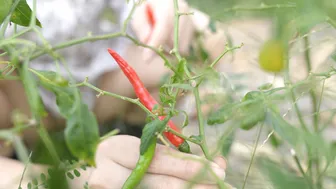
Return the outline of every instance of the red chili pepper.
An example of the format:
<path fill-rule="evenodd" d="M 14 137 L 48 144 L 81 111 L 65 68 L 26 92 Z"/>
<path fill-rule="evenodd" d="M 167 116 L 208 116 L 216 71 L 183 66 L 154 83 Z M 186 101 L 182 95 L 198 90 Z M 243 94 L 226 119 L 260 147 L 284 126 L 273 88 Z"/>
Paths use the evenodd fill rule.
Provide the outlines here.
<path fill-rule="evenodd" d="M 152 34 L 153 29 L 156 23 L 155 16 L 154 18 L 154 13 L 152 8 L 153 7 L 149 5 L 151 4 L 146 4 L 145 10 L 146 12 L 147 19 L 151 28 L 150 29 L 151 31 L 147 37 L 145 41 L 146 44 L 149 40 Z"/>
<path fill-rule="evenodd" d="M 158 102 L 153 98 L 145 87 L 135 71 L 120 55 L 113 50 L 112 49 L 108 49 L 108 51 L 117 63 L 128 79 L 132 85 L 136 94 L 136 95 L 140 100 L 140 101 L 148 110 L 152 111 L 155 105 L 158 105 Z M 165 137 L 176 147 L 181 151 L 185 152 L 190 153 L 190 148 L 187 142 L 183 139 L 169 132 L 164 132 Z M 182 132 L 181 131 L 171 120 L 168 122 L 168 126 L 172 129 L 178 132 Z M 159 119 L 162 120 L 166 117 L 164 116 L 159 116 Z"/>
<path fill-rule="evenodd" d="M 146 12 L 149 23 L 152 28 L 155 24 L 156 20 L 155 20 L 153 11 L 152 7 L 148 4 L 146 4 Z"/>

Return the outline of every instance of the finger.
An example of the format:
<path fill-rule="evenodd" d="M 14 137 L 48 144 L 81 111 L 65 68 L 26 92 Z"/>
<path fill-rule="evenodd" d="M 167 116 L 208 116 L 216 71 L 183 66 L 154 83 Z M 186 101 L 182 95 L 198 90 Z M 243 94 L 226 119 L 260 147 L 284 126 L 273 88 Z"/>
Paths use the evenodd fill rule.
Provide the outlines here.
<path fill-rule="evenodd" d="M 221 156 L 218 156 L 214 158 L 214 162 L 221 167 L 221 168 L 226 169 L 227 166 L 225 158 Z"/>
<path fill-rule="evenodd" d="M 91 176 L 89 180 L 88 179 L 89 188 L 94 189 L 118 189 L 122 188 L 123 183 L 124 183 L 129 175 L 130 175 L 131 171 L 124 167 L 108 159 L 100 159 L 102 160 L 97 163 L 97 168 L 93 171 Z"/>
<path fill-rule="evenodd" d="M 154 189 L 177 189 L 190 188 L 188 187 L 191 183 L 187 181 L 174 177 L 164 175 L 146 174 L 144 178 L 141 182 L 139 186 L 139 188 Z M 216 189 L 219 188 L 215 185 L 197 184 L 193 184 L 192 187 L 194 189 Z"/>
<path fill-rule="evenodd" d="M 190 180 L 197 174 L 201 171 L 204 170 L 205 173 L 202 179 L 199 179 L 200 183 L 214 183 L 216 179 L 210 171 L 214 172 L 219 178 L 224 179 L 225 177 L 225 171 L 218 165 L 213 162 L 206 161 L 205 159 L 195 155 L 188 154 L 182 153 L 162 145 L 157 145 L 156 152 L 147 172 L 152 173 L 166 175 L 180 178 L 186 180 Z M 99 163 L 100 159 L 108 158 L 112 161 L 114 161 L 121 165 L 130 169 L 134 169 L 136 163 L 139 156 L 139 150 L 140 140 L 137 138 L 123 135 L 119 135 L 110 138 L 105 141 L 99 145 L 96 157 L 97 163 Z M 205 168 L 204 163 L 206 163 L 208 168 Z"/>
<path fill-rule="evenodd" d="M 117 163 L 105 158 L 105 159 L 101 161 L 97 164 L 97 168 L 93 171 L 91 176 L 88 182 L 91 189 L 117 189 L 122 188 L 123 183 L 127 180 L 128 176 L 131 174 L 131 170 L 126 168 L 122 166 Z M 158 188 L 163 189 L 180 189 L 186 187 L 189 183 L 189 182 L 178 178 L 164 175 L 146 174 L 139 185 L 139 188 L 154 189 Z M 205 185 L 199 184 L 201 185 L 196 185 L 192 188 L 199 189 L 213 189 L 218 188 L 214 185 Z"/>

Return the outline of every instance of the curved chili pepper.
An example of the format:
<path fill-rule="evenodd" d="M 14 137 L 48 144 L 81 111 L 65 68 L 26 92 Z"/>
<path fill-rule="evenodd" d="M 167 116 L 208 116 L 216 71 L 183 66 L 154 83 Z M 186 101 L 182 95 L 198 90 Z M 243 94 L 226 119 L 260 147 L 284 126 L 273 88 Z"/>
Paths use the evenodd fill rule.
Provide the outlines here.
<path fill-rule="evenodd" d="M 152 111 L 155 105 L 158 105 L 158 102 L 153 98 L 145 87 L 135 71 L 120 55 L 113 50 L 112 49 L 108 49 L 108 51 L 117 63 L 128 79 L 132 85 L 134 89 L 136 95 L 140 100 L 140 101 L 148 110 Z M 169 132 L 163 132 L 166 138 L 176 147 L 181 151 L 183 152 L 190 153 L 190 147 L 188 143 L 183 139 Z M 168 125 L 170 128 L 178 132 L 182 132 L 181 131 L 171 120 L 169 120 Z M 159 116 L 159 120 L 164 120 L 165 116 Z"/>

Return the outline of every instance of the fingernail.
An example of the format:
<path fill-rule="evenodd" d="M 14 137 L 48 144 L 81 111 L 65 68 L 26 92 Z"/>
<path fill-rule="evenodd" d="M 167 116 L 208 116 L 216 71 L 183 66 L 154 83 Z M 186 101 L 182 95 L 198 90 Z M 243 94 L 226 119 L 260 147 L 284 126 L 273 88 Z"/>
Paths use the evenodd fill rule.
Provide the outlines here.
<path fill-rule="evenodd" d="M 218 167 L 222 167 L 220 168 L 226 169 L 227 163 L 227 161 L 225 157 L 221 156 L 216 156 L 218 157 L 214 158 L 214 162 L 218 165 L 220 166 Z"/>
<path fill-rule="evenodd" d="M 212 169 L 213 171 L 217 176 L 218 177 L 223 180 L 225 179 L 226 175 L 225 171 L 223 169 L 219 168 L 217 168 L 213 167 Z"/>

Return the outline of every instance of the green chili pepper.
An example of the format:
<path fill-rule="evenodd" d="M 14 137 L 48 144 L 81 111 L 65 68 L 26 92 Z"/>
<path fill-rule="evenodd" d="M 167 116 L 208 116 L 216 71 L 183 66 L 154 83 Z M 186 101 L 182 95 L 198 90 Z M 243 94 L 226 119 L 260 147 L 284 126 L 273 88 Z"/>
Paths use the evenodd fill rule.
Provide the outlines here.
<path fill-rule="evenodd" d="M 135 168 L 124 184 L 122 188 L 123 189 L 133 189 L 140 183 L 150 164 L 153 158 L 155 152 L 156 144 L 156 137 L 154 137 L 151 141 L 149 146 L 146 151 L 142 154 L 141 153 Z"/>

